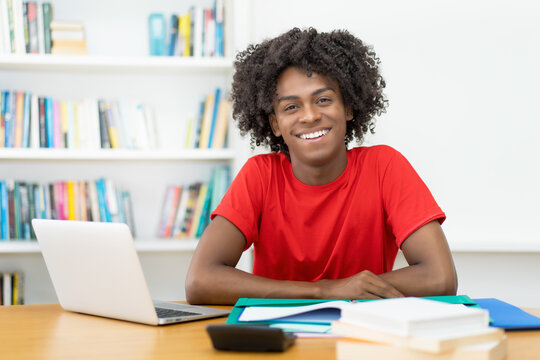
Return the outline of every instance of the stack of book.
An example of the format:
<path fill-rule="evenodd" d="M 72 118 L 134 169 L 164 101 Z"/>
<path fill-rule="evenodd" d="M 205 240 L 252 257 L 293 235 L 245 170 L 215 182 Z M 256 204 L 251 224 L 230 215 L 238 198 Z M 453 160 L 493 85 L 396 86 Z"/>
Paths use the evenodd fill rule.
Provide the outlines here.
<path fill-rule="evenodd" d="M 218 88 L 212 93 L 208 94 L 199 106 L 199 112 L 197 117 L 190 117 L 187 124 L 186 133 L 185 148 L 192 149 L 220 149 L 228 146 L 226 141 L 228 128 L 230 103 L 228 99 L 222 95 L 222 89 Z"/>
<path fill-rule="evenodd" d="M 130 101 L 118 101 L 99 99 L 86 99 L 79 101 L 67 101 L 37 95 L 29 92 L 19 91 L 2 91 L 0 99 L 0 147 L 89 149 L 113 148 L 145 150 L 156 149 L 158 145 L 158 139 L 156 122 L 153 107 L 148 105 Z"/>
<path fill-rule="evenodd" d="M 0 0 L 0 54 L 51 54 L 51 33 L 50 24 L 52 20 L 52 6 L 50 2 L 39 3 L 35 1 L 9 0 Z"/>
<path fill-rule="evenodd" d="M 507 352 L 506 337 L 503 330 L 489 327 L 489 316 L 487 310 L 417 298 L 403 298 L 364 302 L 351 306 L 343 307 L 339 321 L 332 323 L 332 333 L 346 337 L 337 342 L 337 359 L 341 360 L 362 358 L 416 359 L 487 359 L 492 360 L 505 358 Z"/>
<path fill-rule="evenodd" d="M 0 305 L 24 305 L 24 277 L 22 272 L 0 272 Z"/>
<path fill-rule="evenodd" d="M 169 238 L 199 238 L 209 222 L 210 213 L 216 208 L 227 190 L 230 183 L 230 169 L 226 166 L 213 168 L 212 177 L 209 183 L 196 182 L 188 185 L 171 185 L 167 187 L 163 203 L 158 233 L 158 237 Z"/>
<path fill-rule="evenodd" d="M 95 181 L 57 181 L 52 183 L 42 184 L 10 180 L 0 180 L 0 240 L 32 240 L 36 238 L 30 221 L 35 218 L 50 219 L 110 222 L 123 222 L 129 226 L 132 234 L 136 234 L 130 193 L 117 187 L 111 180 L 101 178 Z"/>
<path fill-rule="evenodd" d="M 225 4 L 225 0 L 216 0 L 213 7 L 205 8 L 198 6 L 192 6 L 187 13 L 179 14 L 173 14 L 168 17 L 168 23 L 165 15 L 161 13 L 153 13 L 149 15 L 149 26 L 150 54 L 156 56 L 213 57 L 223 57 L 225 54 L 224 46 L 225 30 L 225 10 L 229 7 Z"/>
<path fill-rule="evenodd" d="M 51 52 L 52 54 L 87 55 L 87 44 L 85 36 L 84 25 L 79 22 L 51 21 L 50 26 L 50 32 L 52 44 Z"/>

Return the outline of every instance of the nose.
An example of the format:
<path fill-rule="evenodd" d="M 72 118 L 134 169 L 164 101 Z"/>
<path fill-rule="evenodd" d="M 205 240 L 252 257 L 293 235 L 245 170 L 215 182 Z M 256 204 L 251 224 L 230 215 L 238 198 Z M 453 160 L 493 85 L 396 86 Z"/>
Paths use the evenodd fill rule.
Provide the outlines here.
<path fill-rule="evenodd" d="M 321 117 L 320 113 L 316 107 L 312 105 L 305 105 L 303 109 L 300 119 L 301 122 L 308 123 L 317 121 Z"/>

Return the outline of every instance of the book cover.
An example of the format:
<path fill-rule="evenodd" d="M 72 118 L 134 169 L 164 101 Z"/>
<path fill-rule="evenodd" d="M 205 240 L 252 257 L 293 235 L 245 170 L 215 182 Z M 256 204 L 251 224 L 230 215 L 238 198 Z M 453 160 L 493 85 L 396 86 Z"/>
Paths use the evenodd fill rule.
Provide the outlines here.
<path fill-rule="evenodd" d="M 30 184 L 24 182 L 20 182 L 19 185 L 20 209 L 20 238 L 24 240 L 31 240 L 30 221 L 29 196 L 29 190 Z"/>
<path fill-rule="evenodd" d="M 170 17 L 169 32 L 168 50 L 167 52 L 168 56 L 172 56 L 175 55 L 176 48 L 178 37 L 178 33 L 179 19 L 177 15 L 173 13 Z"/>
<path fill-rule="evenodd" d="M 53 17 L 53 11 L 51 3 L 47 2 L 43 2 L 41 6 L 42 6 L 43 18 L 43 46 L 45 54 L 50 54 L 52 45 L 50 25 Z"/>
<path fill-rule="evenodd" d="M 36 54 L 39 53 L 38 36 L 38 30 L 37 9 L 37 5 L 35 1 L 31 1 L 26 3 L 27 9 L 28 31 L 28 53 Z"/>
<path fill-rule="evenodd" d="M 502 340 L 460 347 L 452 351 L 436 354 L 399 347 L 367 342 L 351 340 L 338 340 L 336 347 L 336 356 L 338 360 L 357 360 L 360 353 L 362 358 L 371 359 L 391 359 L 414 360 L 476 360 L 480 359 L 485 360 L 500 360 L 504 359 L 507 353 L 507 340 L 505 336 Z"/>
<path fill-rule="evenodd" d="M 0 183 L 0 239 L 4 241 L 9 240 L 9 207 L 7 186 L 5 180 L 1 180 Z"/>
<path fill-rule="evenodd" d="M 35 190 L 38 185 L 31 183 L 27 183 L 28 209 L 28 217 L 26 220 L 25 224 L 28 228 L 29 238 L 35 240 L 36 238 L 31 222 L 31 220 L 37 217 L 36 211 Z"/>
<path fill-rule="evenodd" d="M 23 117 L 22 130 L 21 143 L 21 147 L 25 148 L 29 148 L 30 138 L 31 104 L 31 94 L 28 92 L 23 92 Z"/>
<path fill-rule="evenodd" d="M 213 190 L 214 185 L 212 180 L 208 183 L 208 188 L 204 202 L 198 226 L 196 233 L 196 238 L 200 238 L 202 234 L 209 222 L 211 201 Z"/>
<path fill-rule="evenodd" d="M 148 136 L 148 132 L 146 128 L 147 127 L 144 114 L 143 106 L 142 104 L 132 103 L 133 113 L 133 118 L 135 130 L 134 145 L 136 149 L 146 150 L 150 148 Z"/>
<path fill-rule="evenodd" d="M 69 144 L 69 123 L 68 114 L 69 102 L 67 101 L 59 101 L 61 132 L 61 138 L 60 143 L 62 144 L 61 148 L 68 148 Z"/>
<path fill-rule="evenodd" d="M 99 116 L 100 134 L 101 148 L 108 149 L 106 148 L 111 148 L 111 144 L 110 139 L 108 126 L 107 111 L 107 106 L 106 101 L 102 100 L 98 100 L 99 112 Z"/>
<path fill-rule="evenodd" d="M 197 182 L 189 186 L 189 194 L 188 201 L 184 218 L 179 236 L 182 237 L 188 237 L 189 233 L 193 220 L 196 205 L 201 186 L 201 182 Z"/>
<path fill-rule="evenodd" d="M 119 206 L 117 198 L 117 192 L 116 187 L 112 180 L 108 179 L 104 179 L 105 189 L 105 200 L 107 205 L 109 221 L 112 222 L 120 222 L 119 215 Z"/>
<path fill-rule="evenodd" d="M 38 119 L 39 125 L 39 146 L 42 148 L 46 148 L 48 147 L 47 138 L 47 132 L 46 109 L 46 99 L 42 97 L 38 97 L 38 106 L 39 112 Z"/>
<path fill-rule="evenodd" d="M 150 55 L 155 56 L 161 56 L 165 55 L 166 33 L 166 27 L 165 18 L 163 14 L 159 13 L 153 13 L 149 15 L 149 41 Z"/>
<path fill-rule="evenodd" d="M 206 101 L 201 101 L 199 105 L 199 113 L 196 119 L 196 122 L 194 128 L 194 134 L 193 139 L 192 139 L 190 148 L 195 149 L 199 148 L 203 120 L 204 118 L 204 112 L 206 104 Z"/>
<path fill-rule="evenodd" d="M 20 186 L 20 182 L 14 180 L 13 195 L 13 204 L 14 204 L 13 208 L 14 230 L 13 235 L 15 240 L 20 240 L 22 237 L 23 230 L 22 232 L 21 215 L 21 205 Z"/>
<path fill-rule="evenodd" d="M 215 52 L 216 56 L 223 57 L 224 55 L 224 19 L 225 13 L 224 4 L 224 0 L 216 0 L 215 3 Z"/>
<path fill-rule="evenodd" d="M 182 211 L 180 207 L 183 200 L 183 193 L 187 191 L 187 187 L 177 186 L 172 186 L 171 192 L 169 193 L 170 197 L 168 200 L 168 206 L 166 210 L 166 215 L 164 227 L 163 231 L 162 236 L 169 239 L 172 235 L 177 215 L 181 210 Z"/>
<path fill-rule="evenodd" d="M 208 184 L 202 182 L 199 192 L 195 205 L 195 207 L 192 222 L 188 231 L 187 236 L 190 238 L 196 238 L 199 225 L 201 218 L 208 189 Z"/>
<path fill-rule="evenodd" d="M 215 92 L 214 101 L 212 112 L 212 119 L 210 127 L 210 131 L 209 131 L 207 148 L 211 148 L 212 146 L 216 125 L 217 121 L 219 104 L 221 99 L 221 89 L 217 88 Z"/>
<path fill-rule="evenodd" d="M 204 11 L 204 20 L 203 51 L 203 56 L 207 57 L 211 57 L 215 55 L 215 21 L 214 12 L 212 8 L 205 8 Z"/>
<path fill-rule="evenodd" d="M 79 219 L 82 221 L 88 221 L 87 212 L 87 195 L 86 184 L 83 180 L 78 183 L 79 193 L 78 209 Z"/>
<path fill-rule="evenodd" d="M 15 185 L 15 181 L 11 180 L 5 180 L 6 184 L 7 191 L 8 197 L 8 212 L 9 228 L 9 232 L 8 239 L 16 239 L 15 236 L 15 196 L 14 191 Z"/>
<path fill-rule="evenodd" d="M 190 8 L 192 27 L 193 29 L 191 34 L 193 51 L 192 52 L 192 56 L 197 57 L 203 57 L 203 39 L 204 17 L 204 9 L 199 6 L 194 6 Z"/>
<path fill-rule="evenodd" d="M 15 46 L 15 54 L 21 55 L 26 53 L 25 39 L 24 20 L 24 6 L 22 0 L 11 0 L 12 4 L 13 31 L 14 35 L 13 39 Z"/>
<path fill-rule="evenodd" d="M 50 219 L 59 219 L 57 209 L 57 205 L 55 197 L 56 189 L 56 185 L 53 183 L 49 183 L 51 184 L 46 185 L 48 190 L 47 192 L 48 198 L 48 211 L 50 214 Z"/>
<path fill-rule="evenodd" d="M 23 1 L 22 5 L 23 17 L 23 25 L 24 35 L 25 51 L 26 53 L 30 53 L 29 32 L 28 10 L 28 2 L 24 1 Z"/>
<path fill-rule="evenodd" d="M 39 54 L 43 54 L 45 53 L 44 42 L 44 37 L 43 8 L 42 4 L 37 4 L 36 9 L 36 14 L 37 12 L 36 19 L 37 30 L 38 52 Z"/>
<path fill-rule="evenodd" d="M 436 354 L 453 350 L 461 346 L 466 346 L 475 344 L 502 340 L 505 332 L 500 329 L 490 327 L 460 334 L 450 334 L 416 337 L 395 335 L 347 323 L 343 321 L 337 321 L 332 323 L 331 328 L 332 333 L 338 335 L 350 338 L 407 348 Z"/>
<path fill-rule="evenodd" d="M 1 98 L 0 99 L 0 148 L 5 147 L 5 136 L 6 138 L 5 129 L 6 125 L 5 121 L 6 109 L 7 91 L 2 91 L 0 94 Z"/>
<path fill-rule="evenodd" d="M 29 142 L 28 147 L 33 148 L 39 148 L 40 144 L 39 143 L 39 135 L 40 137 L 39 130 L 39 107 L 38 96 L 34 94 L 30 94 L 30 121 L 29 138 Z"/>
<path fill-rule="evenodd" d="M 96 180 L 96 189 L 98 202 L 98 206 L 100 215 L 100 221 L 105 222 L 111 222 L 110 217 L 110 215 L 107 207 L 106 198 L 106 193 L 105 182 L 103 178 L 99 178 L 101 179 Z"/>
<path fill-rule="evenodd" d="M 75 201 L 74 186 L 74 182 L 72 181 L 68 181 L 66 182 L 67 188 L 67 193 L 68 211 L 68 215 L 67 219 L 70 220 L 76 220 L 75 211 Z"/>
<path fill-rule="evenodd" d="M 489 325 L 489 317 L 488 312 L 482 309 L 462 306 L 458 307 L 437 301 L 415 298 L 401 298 L 359 303 L 343 309 L 341 320 L 356 325 L 400 336 L 415 336 L 460 333 L 482 329 Z M 441 327 L 442 322 L 445 326 Z"/>
<path fill-rule="evenodd" d="M 73 142 L 74 148 L 79 149 L 80 147 L 80 137 L 79 139 L 80 133 L 79 121 L 80 117 L 79 110 L 79 106 L 80 102 L 76 101 L 75 101 L 71 103 L 72 108 L 73 124 L 74 133 L 73 136 Z"/>
<path fill-rule="evenodd" d="M 126 222 L 128 226 L 130 229 L 132 236 L 135 238 L 137 235 L 135 227 L 135 219 L 134 219 L 132 203 L 130 193 L 126 191 L 125 191 L 123 192 L 122 193 L 122 200 L 124 208 L 126 218 Z"/>
<path fill-rule="evenodd" d="M 179 36 L 182 40 L 183 49 L 181 50 L 182 56 L 187 57 L 192 56 L 191 53 L 191 17 L 190 13 L 186 13 L 180 17 L 179 26 Z"/>
<path fill-rule="evenodd" d="M 60 106 L 60 102 L 57 100 L 52 100 L 53 115 L 52 117 L 53 121 L 54 137 L 53 143 L 55 148 L 63 148 L 62 128 L 62 124 Z"/>
<path fill-rule="evenodd" d="M 2 302 L 3 300 L 3 305 L 12 305 L 12 274 L 8 272 L 4 272 L 2 275 L 3 285 L 2 293 L 3 297 Z"/>
<path fill-rule="evenodd" d="M 0 42 L 1 46 L 0 49 L 0 54 L 11 54 L 11 47 L 10 28 L 10 24 L 8 4 L 8 0 L 0 0 L 0 38 L 1 36 Z"/>
<path fill-rule="evenodd" d="M 222 99 L 219 104 L 218 113 L 215 128 L 213 140 L 211 147 L 215 149 L 220 149 L 225 147 L 228 125 L 229 120 L 229 116 L 230 102 L 226 99 Z"/>
<path fill-rule="evenodd" d="M 156 122 L 155 117 L 155 112 L 153 107 L 149 105 L 145 105 L 143 108 L 144 121 L 145 121 L 148 142 L 150 149 L 157 149 L 158 147 L 159 141 Z"/>
<path fill-rule="evenodd" d="M 95 181 L 89 181 L 88 184 L 89 198 L 91 210 L 91 215 L 92 221 L 102 221 L 101 218 L 102 211 L 100 209 L 100 203 L 98 195 L 97 186 L 97 182 Z"/>
<path fill-rule="evenodd" d="M 47 139 L 46 142 L 48 148 L 54 148 L 55 146 L 54 140 L 55 136 L 55 131 L 54 110 L 54 106 L 53 101 L 50 97 L 46 97 L 44 101 L 45 101 L 45 112 L 46 134 Z"/>
<path fill-rule="evenodd" d="M 23 130 L 24 114 L 24 99 L 25 95 L 24 92 L 18 91 L 14 93 L 15 97 L 15 109 L 14 124 L 15 128 L 14 135 L 14 147 L 18 148 L 22 147 Z"/>
<path fill-rule="evenodd" d="M 182 187 L 182 191 L 178 203 L 177 208 L 176 215 L 173 222 L 171 231 L 167 237 L 173 237 L 177 238 L 181 237 L 181 234 L 183 222 L 186 215 L 188 204 L 190 191 L 189 193 L 189 185 L 187 185 Z"/>
<path fill-rule="evenodd" d="M 11 0 L 7 0 L 8 12 L 8 24 L 10 40 L 10 49 L 12 54 L 16 54 L 15 33 L 15 26 L 13 18 L 13 1 Z"/>
<path fill-rule="evenodd" d="M 66 115 L 67 130 L 66 133 L 66 148 L 71 149 L 76 149 L 76 135 L 75 122 L 74 105 L 72 101 L 65 101 Z"/>
<path fill-rule="evenodd" d="M 3 105 L 4 109 L 5 107 L 4 114 L 4 126 L 5 130 L 4 139 L 4 147 L 13 147 L 14 119 L 14 109 L 15 97 L 14 92 L 6 91 L 5 90 L 4 95 L 5 102 L 4 100 Z"/>
<path fill-rule="evenodd" d="M 201 131 L 199 141 L 199 148 L 204 149 L 208 148 L 209 139 L 212 122 L 212 118 L 214 106 L 215 98 L 215 94 L 209 94 L 206 99 L 204 112 L 201 127 Z"/>

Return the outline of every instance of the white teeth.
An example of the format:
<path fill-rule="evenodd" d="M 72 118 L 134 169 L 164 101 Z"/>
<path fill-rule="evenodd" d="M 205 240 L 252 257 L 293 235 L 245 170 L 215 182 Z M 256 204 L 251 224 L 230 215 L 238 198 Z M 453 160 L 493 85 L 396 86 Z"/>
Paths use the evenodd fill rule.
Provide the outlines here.
<path fill-rule="evenodd" d="M 330 130 L 327 129 L 318 131 L 311 133 L 298 135 L 302 139 L 312 139 L 320 137 L 327 134 L 329 131 Z"/>

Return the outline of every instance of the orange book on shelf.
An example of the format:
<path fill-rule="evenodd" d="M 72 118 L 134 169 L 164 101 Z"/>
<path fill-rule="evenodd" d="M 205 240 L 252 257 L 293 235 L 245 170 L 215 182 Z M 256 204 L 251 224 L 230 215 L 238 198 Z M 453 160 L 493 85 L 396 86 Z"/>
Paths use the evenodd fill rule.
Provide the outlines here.
<path fill-rule="evenodd" d="M 199 142 L 199 149 L 207 149 L 208 147 L 209 138 L 212 124 L 213 111 L 215 99 L 215 94 L 209 94 L 206 99 L 202 120 L 200 137 Z"/>
<path fill-rule="evenodd" d="M 219 149 L 224 148 L 227 131 L 229 116 L 229 108 L 230 102 L 226 99 L 222 99 L 219 104 L 214 137 L 210 148 Z"/>
<path fill-rule="evenodd" d="M 18 148 L 22 147 L 23 128 L 24 112 L 24 92 L 17 91 L 15 94 L 16 98 L 15 107 L 15 113 L 14 124 L 15 128 L 14 147 Z"/>

